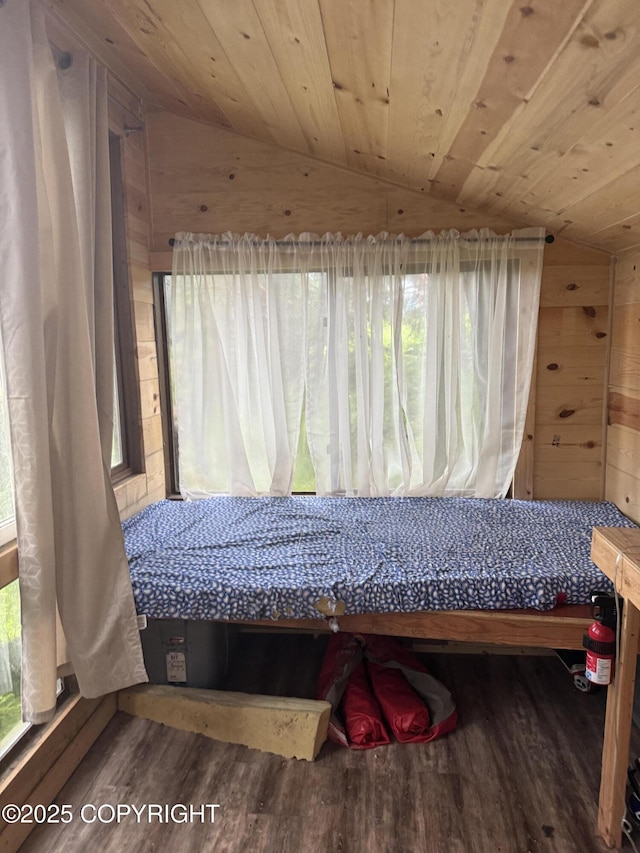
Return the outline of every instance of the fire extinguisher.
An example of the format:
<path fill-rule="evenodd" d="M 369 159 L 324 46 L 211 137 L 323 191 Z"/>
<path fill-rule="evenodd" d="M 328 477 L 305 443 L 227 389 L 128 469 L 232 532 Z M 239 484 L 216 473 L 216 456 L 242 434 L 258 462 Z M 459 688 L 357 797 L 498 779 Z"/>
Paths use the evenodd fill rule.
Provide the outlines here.
<path fill-rule="evenodd" d="M 585 675 L 590 682 L 599 685 L 608 685 L 613 681 L 616 644 L 616 622 L 617 618 L 616 603 L 614 595 L 606 592 L 595 591 L 591 592 L 593 622 L 588 629 L 588 634 L 583 637 L 583 645 L 587 651 Z"/>

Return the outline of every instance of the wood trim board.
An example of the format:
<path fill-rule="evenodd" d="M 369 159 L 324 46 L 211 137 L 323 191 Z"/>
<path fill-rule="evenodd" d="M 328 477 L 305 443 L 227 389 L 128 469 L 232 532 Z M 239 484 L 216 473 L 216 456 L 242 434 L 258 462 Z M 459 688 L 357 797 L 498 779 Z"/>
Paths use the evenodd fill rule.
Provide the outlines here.
<path fill-rule="evenodd" d="M 70 698 L 36 741 L 4 775 L 0 783 L 0 806 L 12 803 L 20 805 L 50 804 L 116 712 L 116 697 L 114 693 L 95 699 L 85 699 L 77 695 Z M 0 821 L 0 851 L 17 851 L 37 823 L 20 823 L 10 824 Z"/>
<path fill-rule="evenodd" d="M 18 578 L 18 568 L 19 570 L 17 543 L 11 542 L 0 549 L 0 590 Z"/>
<path fill-rule="evenodd" d="M 460 642 L 479 642 L 491 644 L 538 647 L 550 649 L 582 649 L 582 638 L 592 620 L 590 605 L 562 605 L 550 611 L 524 610 L 480 611 L 430 611 L 407 613 L 366 614 L 334 617 L 340 631 L 375 634 L 421 639 L 442 639 Z M 265 620 L 237 621 L 239 625 L 309 630 L 324 632 L 332 631 L 332 620 L 316 619 Z"/>
<path fill-rule="evenodd" d="M 617 592 L 625 599 L 618 630 L 617 651 L 613 681 L 608 688 L 603 744 L 598 816 L 598 830 L 608 846 L 619 847 L 622 839 L 621 822 L 625 812 L 625 791 L 630 742 L 640 628 L 640 529 L 594 528 L 592 539 L 591 558 L 604 574 L 612 580 Z"/>

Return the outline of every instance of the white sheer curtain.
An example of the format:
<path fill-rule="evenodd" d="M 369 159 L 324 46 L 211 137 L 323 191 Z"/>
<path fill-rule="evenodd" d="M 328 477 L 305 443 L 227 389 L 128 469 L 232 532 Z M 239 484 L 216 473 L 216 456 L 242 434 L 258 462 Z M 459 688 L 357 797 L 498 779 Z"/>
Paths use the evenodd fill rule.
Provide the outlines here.
<path fill-rule="evenodd" d="M 177 234 L 171 283 L 170 332 L 177 416 L 181 491 L 189 498 L 222 491 L 237 494 L 287 494 L 291 487 L 301 424 L 304 420 L 318 494 L 372 496 L 399 495 L 504 496 L 510 484 L 521 443 L 534 352 L 543 250 L 543 231 L 527 229 L 502 238 L 488 231 L 428 233 L 416 240 L 382 234 L 374 237 L 305 234 L 279 241 L 251 236 Z"/>
<path fill-rule="evenodd" d="M 169 321 L 179 442 L 181 491 L 190 498 L 220 492 L 244 495 L 266 494 L 283 495 L 290 493 L 299 432 L 304 388 L 305 319 L 307 282 L 310 272 L 300 270 L 297 244 L 282 248 L 271 242 L 258 243 L 249 237 L 193 238 L 187 235 L 175 244 Z"/>
<path fill-rule="evenodd" d="M 14 468 L 23 638 L 23 713 L 26 721 L 45 722 L 55 709 L 57 672 L 56 603 L 60 614 L 71 662 L 84 696 L 96 696 L 146 680 L 118 512 L 110 480 L 113 403 L 113 320 L 106 77 L 86 55 L 73 54 L 71 66 L 58 74 L 46 36 L 41 8 L 20 0 L 8 0 L 0 9 L 0 50 L 7 73 L 0 76 L 0 220 L 0 254 L 3 264 L 0 312 Z"/>

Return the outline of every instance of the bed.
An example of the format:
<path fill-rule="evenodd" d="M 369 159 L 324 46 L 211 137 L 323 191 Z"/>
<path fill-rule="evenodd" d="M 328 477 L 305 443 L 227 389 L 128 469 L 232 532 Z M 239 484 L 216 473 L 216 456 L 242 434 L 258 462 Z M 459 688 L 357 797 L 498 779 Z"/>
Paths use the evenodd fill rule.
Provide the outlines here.
<path fill-rule="evenodd" d="M 595 588 L 610 589 L 610 583 L 588 558 L 593 527 L 635 527 L 612 503 L 598 502 L 439 498 L 247 498 L 223 496 L 192 502 L 160 501 L 122 524 L 137 610 L 151 619 L 214 620 L 317 630 L 344 630 L 436 639 L 465 640 L 555 648 L 581 648 L 583 631 L 590 620 L 590 591 Z"/>

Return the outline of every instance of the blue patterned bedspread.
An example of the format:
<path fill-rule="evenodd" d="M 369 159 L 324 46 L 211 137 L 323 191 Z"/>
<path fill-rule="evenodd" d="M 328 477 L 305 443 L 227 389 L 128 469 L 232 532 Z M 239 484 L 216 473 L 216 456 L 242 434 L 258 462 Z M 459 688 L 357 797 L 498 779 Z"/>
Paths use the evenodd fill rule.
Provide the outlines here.
<path fill-rule="evenodd" d="M 190 502 L 160 501 L 123 523 L 137 610 L 151 618 L 220 619 L 318 618 L 317 602 L 344 602 L 347 614 L 453 609 L 554 608 L 559 599 L 573 604 L 588 603 L 591 588 L 611 588 L 608 581 L 589 559 L 592 526 L 635 526 L 610 503 L 441 498 L 245 498 L 224 496 Z"/>

